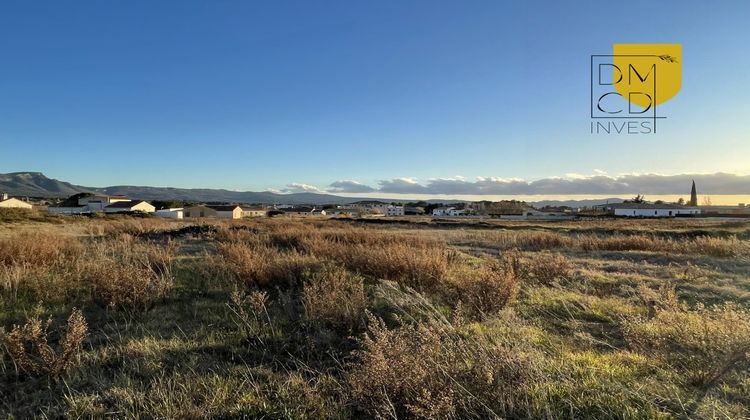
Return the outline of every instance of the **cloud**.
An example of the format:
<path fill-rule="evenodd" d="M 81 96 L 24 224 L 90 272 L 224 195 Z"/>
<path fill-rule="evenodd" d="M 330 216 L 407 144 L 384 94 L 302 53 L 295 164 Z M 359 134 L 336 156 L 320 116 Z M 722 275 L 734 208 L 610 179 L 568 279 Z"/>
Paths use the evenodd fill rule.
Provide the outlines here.
<path fill-rule="evenodd" d="M 365 193 L 377 191 L 376 189 L 370 186 L 360 183 L 356 181 L 348 180 L 340 180 L 334 182 L 329 185 L 328 191 L 334 193 Z"/>
<path fill-rule="evenodd" d="M 312 185 L 301 183 L 291 183 L 286 185 L 286 186 L 282 191 L 285 193 L 323 193 L 325 192 L 319 189 L 319 188 Z"/>
<path fill-rule="evenodd" d="M 414 178 L 396 178 L 391 180 L 385 180 L 379 181 L 379 192 L 403 194 L 429 193 L 423 185 L 419 184 Z"/>
<path fill-rule="evenodd" d="M 442 178 L 431 178 L 422 183 L 413 178 L 398 178 L 378 181 L 379 188 L 374 188 L 355 181 L 338 181 L 331 184 L 330 192 L 376 192 L 396 194 L 477 195 L 563 195 L 586 194 L 646 194 L 661 195 L 682 194 L 689 195 L 692 180 L 695 180 L 699 194 L 750 194 L 750 175 L 740 175 L 725 173 L 703 174 L 684 174 L 674 175 L 630 173 L 615 176 L 607 175 L 604 171 L 596 170 L 594 175 L 568 174 L 564 177 L 551 177 L 534 180 L 526 180 L 515 178 L 477 177 L 473 182 L 462 177 Z"/>

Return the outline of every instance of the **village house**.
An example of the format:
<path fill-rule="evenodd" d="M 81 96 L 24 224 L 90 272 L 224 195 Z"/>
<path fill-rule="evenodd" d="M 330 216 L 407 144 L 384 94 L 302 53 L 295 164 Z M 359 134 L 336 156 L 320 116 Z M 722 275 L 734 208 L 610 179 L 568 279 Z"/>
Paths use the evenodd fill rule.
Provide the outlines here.
<path fill-rule="evenodd" d="M 451 217 L 464 216 L 468 214 L 467 210 L 463 209 L 458 209 L 454 207 L 440 207 L 433 209 L 432 214 L 434 216 L 447 217 Z"/>
<path fill-rule="evenodd" d="M 524 210 L 519 214 L 505 214 L 499 215 L 499 218 L 509 220 L 574 220 L 578 215 L 569 212 L 561 211 L 544 211 L 530 208 Z"/>
<path fill-rule="evenodd" d="M 660 218 L 664 217 L 691 216 L 701 215 L 702 211 L 699 207 L 686 206 L 664 203 L 660 204 L 648 203 L 640 203 L 628 202 L 626 203 L 609 204 L 604 207 L 616 216 L 623 217 L 655 217 Z"/>
<path fill-rule="evenodd" d="M 242 208 L 238 205 L 199 205 L 195 206 L 187 207 L 184 210 L 184 218 L 197 218 L 210 217 L 232 219 L 238 219 L 242 218 L 243 212 Z"/>
<path fill-rule="evenodd" d="M 283 209 L 284 215 L 291 216 L 303 216 L 301 217 L 326 215 L 327 214 L 325 210 L 316 209 L 315 207 L 306 207 L 303 206 L 299 207 L 295 207 L 287 208 Z"/>
<path fill-rule="evenodd" d="M 118 201 L 103 208 L 105 213 L 127 213 L 132 212 L 151 213 L 155 213 L 155 207 L 149 203 L 145 201 L 141 200 L 129 200 L 125 201 Z"/>
<path fill-rule="evenodd" d="M 30 210 L 34 207 L 30 204 L 18 199 L 9 197 L 8 193 L 2 193 L 0 203 L 0 208 L 17 208 L 26 209 Z"/>
<path fill-rule="evenodd" d="M 262 217 L 266 216 L 267 212 L 265 208 L 261 207 L 257 207 L 241 206 L 242 212 L 242 218 Z"/>
<path fill-rule="evenodd" d="M 164 209 L 155 210 L 154 215 L 155 217 L 175 219 L 183 219 L 184 215 L 184 211 L 183 208 L 168 208 Z"/>
<path fill-rule="evenodd" d="M 91 212 L 87 206 L 79 206 L 60 204 L 58 205 L 48 206 L 47 211 L 49 214 L 58 215 L 74 215 L 87 214 Z"/>
<path fill-rule="evenodd" d="M 388 206 L 384 208 L 384 212 L 385 216 L 403 216 L 405 215 L 405 211 L 404 206 L 400 206 L 388 205 Z"/>
<path fill-rule="evenodd" d="M 131 200 L 125 196 L 116 196 L 94 195 L 88 195 L 78 198 L 77 202 L 79 207 L 84 205 L 87 209 L 87 210 L 92 212 L 103 211 L 106 206 L 120 202 L 128 202 Z"/>

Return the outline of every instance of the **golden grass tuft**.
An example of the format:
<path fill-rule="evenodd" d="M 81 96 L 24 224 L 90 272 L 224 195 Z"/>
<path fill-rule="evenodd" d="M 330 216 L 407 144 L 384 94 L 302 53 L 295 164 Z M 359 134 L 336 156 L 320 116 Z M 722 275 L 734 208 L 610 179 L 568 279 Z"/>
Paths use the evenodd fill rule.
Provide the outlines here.
<path fill-rule="evenodd" d="M 673 308 L 657 311 L 653 318 L 635 318 L 626 325 L 626 337 L 633 348 L 645 354 L 657 355 L 684 374 L 692 384 L 707 387 L 715 384 L 731 371 L 747 367 L 750 356 L 750 311 L 728 303 L 724 305 L 707 308 L 699 304 L 695 310 Z"/>
<path fill-rule="evenodd" d="M 88 326 L 80 310 L 74 309 L 70 315 L 56 351 L 49 342 L 51 335 L 49 331 L 52 321 L 43 322 L 37 317 L 32 317 L 23 327 L 16 326 L 8 333 L 0 334 L 5 348 L 13 363 L 17 374 L 27 374 L 37 376 L 45 376 L 55 380 L 77 364 L 77 358 L 81 345 L 88 335 Z"/>
<path fill-rule="evenodd" d="M 305 283 L 302 293 L 302 299 L 306 318 L 313 323 L 320 323 L 344 330 L 352 331 L 362 322 L 366 305 L 363 280 L 360 276 L 351 274 L 347 270 L 337 266 L 327 265 L 324 269 L 311 275 Z"/>

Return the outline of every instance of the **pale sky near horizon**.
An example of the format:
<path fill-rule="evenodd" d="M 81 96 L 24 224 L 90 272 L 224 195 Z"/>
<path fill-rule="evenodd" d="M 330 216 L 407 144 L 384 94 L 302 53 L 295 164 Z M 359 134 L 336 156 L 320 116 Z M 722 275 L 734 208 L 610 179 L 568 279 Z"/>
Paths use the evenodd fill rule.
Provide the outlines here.
<path fill-rule="evenodd" d="M 3 1 L 0 12 L 0 172 L 40 171 L 51 177 L 86 186 L 141 185 L 256 190 L 349 192 L 353 190 L 434 194 L 466 187 L 469 194 L 494 192 L 485 182 L 571 180 L 594 178 L 580 190 L 595 195 L 603 188 L 595 180 L 637 174 L 750 174 L 750 147 L 746 128 L 750 107 L 744 96 L 750 84 L 748 49 L 750 2 L 654 1 L 605 2 L 395 1 L 277 1 L 255 2 L 223 1 L 105 2 Z M 682 91 L 662 108 L 667 117 L 655 135 L 593 135 L 589 133 L 589 55 L 610 52 L 614 43 L 682 43 Z M 750 194 L 750 177 L 733 179 L 733 193 Z M 678 190 L 666 193 L 682 194 L 686 180 L 678 176 Z M 722 186 L 722 177 L 707 179 L 704 184 Z M 539 186 L 531 194 L 551 194 Z"/>

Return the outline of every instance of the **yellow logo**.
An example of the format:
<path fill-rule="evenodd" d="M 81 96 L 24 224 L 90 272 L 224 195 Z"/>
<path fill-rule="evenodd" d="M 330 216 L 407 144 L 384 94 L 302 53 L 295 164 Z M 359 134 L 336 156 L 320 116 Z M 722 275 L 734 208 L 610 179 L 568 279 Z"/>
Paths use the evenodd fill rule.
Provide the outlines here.
<path fill-rule="evenodd" d="M 613 78 L 615 90 L 629 102 L 644 108 L 644 111 L 663 103 L 675 96 L 680 91 L 682 80 L 682 44 L 614 44 L 613 49 Z"/>

